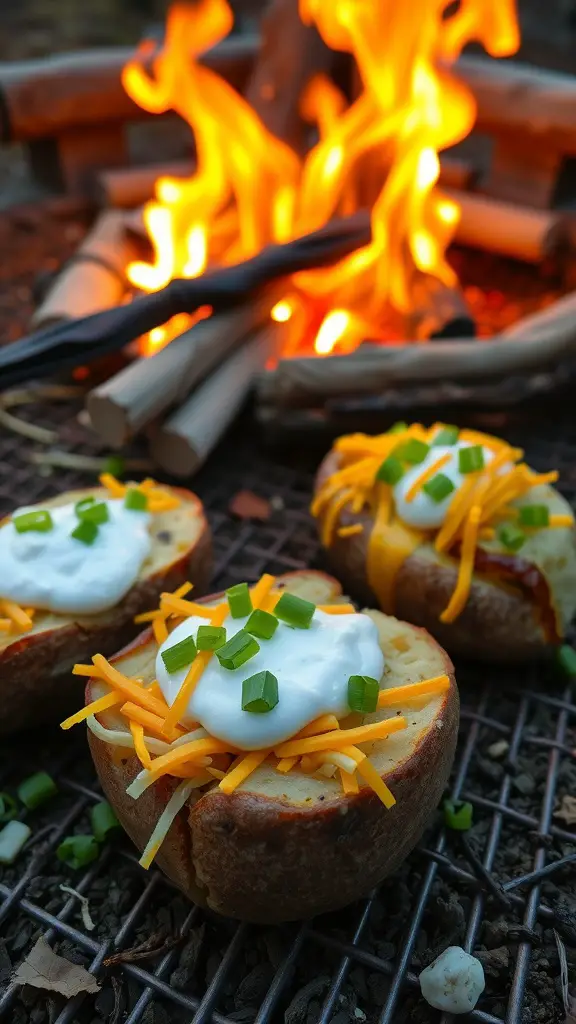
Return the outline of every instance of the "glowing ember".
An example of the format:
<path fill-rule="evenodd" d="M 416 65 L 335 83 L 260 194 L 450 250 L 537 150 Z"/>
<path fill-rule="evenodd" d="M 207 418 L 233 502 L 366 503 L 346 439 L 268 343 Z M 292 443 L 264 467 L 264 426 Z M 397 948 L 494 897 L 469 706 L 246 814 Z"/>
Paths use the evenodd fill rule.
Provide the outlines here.
<path fill-rule="evenodd" d="M 312 341 L 317 355 L 353 350 L 365 337 L 381 338 L 389 309 L 405 314 L 412 308 L 412 291 L 419 274 L 432 275 L 451 287 L 457 280 L 444 255 L 458 224 L 459 208 L 437 188 L 440 167 L 438 153 L 462 140 L 473 127 L 476 106 L 468 89 L 448 70 L 468 41 L 479 40 L 493 57 L 512 54 L 519 44 L 514 0 L 461 0 L 457 6 L 442 0 L 300 0 L 300 15 L 305 24 L 315 24 L 328 46 L 354 56 L 361 84 L 359 95 L 350 104 L 328 77 L 319 74 L 309 82 L 301 98 L 302 117 L 316 126 L 318 141 L 302 159 L 266 129 L 248 103 L 229 84 L 197 61 L 201 54 L 229 34 L 233 16 L 226 0 L 201 0 L 193 5 L 173 4 L 168 16 L 165 44 L 158 54 L 148 42 L 124 69 L 123 84 L 132 98 L 149 112 L 177 111 L 191 127 L 196 142 L 197 170 L 189 179 L 163 178 L 157 181 L 155 199 L 146 205 L 143 219 L 154 250 L 154 261 L 131 263 L 127 274 L 136 289 L 156 291 L 175 277 L 197 277 L 208 264 L 232 264 L 253 255 L 270 241 L 285 241 L 322 226 L 334 216 L 350 214 L 363 205 L 362 176 L 368 163 L 379 179 L 371 211 L 372 243 L 335 266 L 295 275 L 289 299 L 276 305 L 271 316 L 280 323 L 292 318 L 291 353 Z M 181 317 L 146 338 L 144 352 L 154 351 L 184 329 Z"/>

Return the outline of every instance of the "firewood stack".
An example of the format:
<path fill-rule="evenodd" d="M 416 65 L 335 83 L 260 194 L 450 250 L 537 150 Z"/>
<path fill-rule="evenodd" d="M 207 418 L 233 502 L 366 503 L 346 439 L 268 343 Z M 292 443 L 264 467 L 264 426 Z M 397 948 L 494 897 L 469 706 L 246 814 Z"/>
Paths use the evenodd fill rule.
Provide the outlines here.
<path fill-rule="evenodd" d="M 382 396 L 388 388 L 447 379 L 466 382 L 531 371 L 569 357 L 576 351 L 576 294 L 485 343 L 471 340 L 475 328 L 461 291 L 422 283 L 422 305 L 410 319 L 410 340 L 439 339 L 428 345 L 385 345 L 366 342 L 348 356 L 281 358 L 289 325 L 272 321 L 269 312 L 282 293 L 273 287 L 239 311 L 198 321 L 153 357 L 138 357 L 88 396 L 87 407 L 94 429 L 108 446 L 120 447 L 136 434 L 146 432 L 154 460 L 174 476 L 188 477 L 203 463 L 257 381 L 257 412 L 262 424 L 272 424 L 297 411 L 322 412 L 334 399 Z M 127 301 L 133 293 L 126 277 L 127 264 L 147 250 L 139 209 L 152 196 L 156 179 L 164 174 L 187 177 L 195 164 L 190 141 L 168 163 L 159 163 L 153 147 L 136 165 L 131 164 L 128 143 L 130 125 L 162 120 L 178 139 L 182 128 L 174 115 L 150 115 L 131 102 L 119 79 L 131 51 L 118 48 L 0 66 L 0 140 L 24 144 L 33 173 L 41 182 L 90 199 L 96 210 L 94 223 L 74 259 L 68 263 L 33 318 L 36 327 L 83 315 Z M 576 157 L 576 78 L 485 58 L 465 56 L 456 64 L 456 72 L 471 89 L 479 106 L 475 131 L 493 139 L 491 162 L 482 169 L 454 155 L 441 156 L 442 191 L 456 199 L 462 211 L 456 239 L 459 243 L 537 265 L 552 256 L 559 260 L 570 260 L 575 232 L 569 217 L 552 206 L 566 178 L 565 166 Z M 300 115 L 299 97 L 312 74 L 321 71 L 353 86 L 353 68 L 298 19 L 296 0 L 272 0 L 259 36 L 232 36 L 207 53 L 202 61 L 244 94 L 269 130 L 299 151 L 306 150 L 308 129 Z"/>

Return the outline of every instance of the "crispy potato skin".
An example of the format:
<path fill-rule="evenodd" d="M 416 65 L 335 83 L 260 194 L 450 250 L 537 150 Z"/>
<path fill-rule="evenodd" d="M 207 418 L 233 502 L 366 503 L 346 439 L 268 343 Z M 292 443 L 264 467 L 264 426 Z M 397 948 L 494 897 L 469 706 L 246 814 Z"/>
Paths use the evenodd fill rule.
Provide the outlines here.
<path fill-rule="evenodd" d="M 139 580 L 120 603 L 108 612 L 95 616 L 83 616 L 77 621 L 61 616 L 63 624 L 20 636 L 0 650 L 0 694 L 3 710 L 0 720 L 0 736 L 14 733 L 50 720 L 58 720 L 77 707 L 82 691 L 80 680 L 70 674 L 73 663 L 89 660 L 95 652 L 110 655 L 129 642 L 140 628 L 134 624 L 134 616 L 153 607 L 164 590 L 173 590 L 190 578 L 198 592 L 205 592 L 210 577 L 212 562 L 211 536 L 200 501 L 192 492 L 179 488 L 173 488 L 183 500 L 192 505 L 194 513 L 202 523 L 197 537 L 187 549 L 172 554 L 160 570 Z"/>
<path fill-rule="evenodd" d="M 397 868 L 418 841 L 443 792 L 452 762 L 458 732 L 459 700 L 450 659 L 423 630 L 399 622 L 404 636 L 423 637 L 452 680 L 433 722 L 407 758 L 384 776 L 398 802 L 388 812 L 371 789 L 363 787 L 357 795 L 332 797 L 305 805 L 244 788 L 228 796 L 215 788 L 194 801 L 177 817 L 156 859 L 159 866 L 190 899 L 221 914 L 257 923 L 271 923 L 306 918 L 338 908 L 362 896 Z M 122 824 L 139 849 L 143 849 L 176 782 L 170 780 L 153 787 L 136 802 L 124 792 L 141 767 L 134 757 L 115 765 L 110 746 L 89 732 L 89 743 L 101 783 Z M 151 643 L 150 631 L 146 631 L 119 658 Z M 87 700 L 93 699 L 88 685 Z"/>
<path fill-rule="evenodd" d="M 395 615 L 427 630 L 452 654 L 489 662 L 516 663 L 549 656 L 551 648 L 531 601 L 519 592 L 504 588 L 489 580 L 476 576 L 473 581 L 469 599 L 463 611 L 452 624 L 443 624 L 439 616 L 448 603 L 457 581 L 456 567 L 426 557 L 417 551 L 404 562 L 397 576 Z M 358 515 L 345 508 L 339 518 L 339 526 L 360 522 L 365 526 L 364 533 L 345 538 L 335 537 L 327 551 L 329 566 L 353 597 L 372 607 L 378 606 L 378 600 L 368 583 L 366 570 L 367 550 L 372 526 L 372 516 L 364 511 Z M 338 467 L 338 454 L 332 451 L 321 463 L 316 480 L 316 490 Z"/>

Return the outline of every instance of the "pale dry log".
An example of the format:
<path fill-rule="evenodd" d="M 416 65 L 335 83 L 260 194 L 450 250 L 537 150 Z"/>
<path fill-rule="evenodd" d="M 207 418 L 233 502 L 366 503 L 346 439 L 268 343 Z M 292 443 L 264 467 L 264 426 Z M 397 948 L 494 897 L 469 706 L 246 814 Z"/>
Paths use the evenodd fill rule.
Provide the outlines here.
<path fill-rule="evenodd" d="M 273 300 L 265 297 L 240 309 L 200 321 L 152 357 L 138 359 L 88 394 L 86 404 L 92 427 L 104 443 L 114 448 L 119 447 L 167 409 L 182 402 L 193 387 L 269 316 Z"/>
<path fill-rule="evenodd" d="M 130 99 L 123 89 L 120 76 L 125 63 L 134 56 L 134 47 L 115 47 L 62 54 L 48 58 L 0 63 L 0 141 L 25 141 L 56 136 L 91 125 L 97 126 L 108 121 L 126 121 L 151 117 Z M 202 62 L 223 76 L 240 91 L 245 87 L 258 46 L 258 37 L 249 34 L 229 37 L 204 55 Z"/>
<path fill-rule="evenodd" d="M 546 309 L 522 320 L 499 336 L 487 341 L 438 341 L 433 344 L 383 345 L 364 345 L 348 356 L 298 358 L 280 361 L 276 369 L 263 374 L 258 381 L 258 398 L 264 405 L 313 406 L 338 396 L 376 394 L 392 386 L 442 380 L 466 381 L 493 378 L 536 370 L 576 355 L 576 293 L 572 293 Z"/>
<path fill-rule="evenodd" d="M 429 339 L 471 337 L 475 335 L 475 322 L 462 291 L 458 285 L 450 287 L 431 275 L 415 272 L 410 291 L 411 308 L 405 319 L 405 333 L 407 337 L 421 341 Z"/>
<path fill-rule="evenodd" d="M 177 160 L 167 163 L 150 164 L 141 166 L 102 170 L 95 175 L 94 196 L 99 205 L 116 208 L 132 209 L 140 206 L 153 197 L 155 184 L 158 178 L 168 176 L 178 178 L 187 178 L 193 173 L 194 165 L 191 160 Z"/>
<path fill-rule="evenodd" d="M 126 270 L 128 263 L 139 255 L 133 235 L 126 231 L 125 221 L 120 211 L 107 210 L 101 213 L 84 239 L 77 252 L 65 266 L 32 318 L 33 328 L 41 328 L 60 321 L 83 317 L 119 304 L 127 291 Z"/>
<path fill-rule="evenodd" d="M 267 361 L 278 353 L 288 326 L 270 321 L 266 326 L 252 335 L 246 343 L 217 369 L 161 427 L 152 439 L 150 451 L 153 459 L 163 470 L 179 478 L 188 478 L 199 469 L 232 422 L 251 391 L 256 374 L 263 369 Z"/>
<path fill-rule="evenodd" d="M 563 216 L 556 211 L 544 211 L 502 202 L 481 194 L 443 190 L 445 195 L 457 202 L 462 213 L 455 236 L 457 242 L 471 247 L 482 249 L 529 263 L 540 263 L 564 242 L 567 231 Z"/>

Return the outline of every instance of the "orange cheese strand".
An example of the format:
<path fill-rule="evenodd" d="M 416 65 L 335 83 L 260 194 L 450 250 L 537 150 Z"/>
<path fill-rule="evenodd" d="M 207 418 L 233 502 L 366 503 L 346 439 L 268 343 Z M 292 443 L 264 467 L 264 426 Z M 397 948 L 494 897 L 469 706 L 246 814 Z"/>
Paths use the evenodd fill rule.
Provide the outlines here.
<path fill-rule="evenodd" d="M 112 687 L 127 698 L 142 707 L 163 718 L 169 710 L 166 702 L 151 695 L 147 689 L 122 674 L 101 655 L 97 654 L 93 657 L 93 662 L 101 677 Z"/>
<path fill-rule="evenodd" d="M 113 692 L 107 694 L 86 706 L 62 722 L 60 726 L 64 731 L 92 716 L 122 703 L 124 699 L 122 695 Z"/>
<path fill-rule="evenodd" d="M 451 453 L 447 453 L 430 466 L 420 474 L 406 492 L 405 499 L 407 503 L 412 502 L 425 484 L 445 465 L 449 462 L 452 457 Z"/>
<path fill-rule="evenodd" d="M 293 739 L 302 739 L 311 736 L 315 736 L 318 734 L 335 730 L 340 728 L 338 720 L 333 714 L 325 714 L 312 721 L 309 725 L 300 730 Z"/>
<path fill-rule="evenodd" d="M 251 596 L 252 604 L 254 609 L 261 608 L 263 604 L 269 596 L 270 592 L 276 581 L 276 578 L 270 574 L 264 574 L 251 590 Z"/>
<path fill-rule="evenodd" d="M 18 632 L 26 632 L 33 628 L 33 622 L 31 617 L 19 605 L 12 601 L 7 599 L 0 600 L 0 608 L 12 622 L 16 628 Z"/>
<path fill-rule="evenodd" d="M 382 739 L 396 732 L 406 728 L 406 720 L 402 715 L 393 718 L 350 729 L 332 731 L 318 736 L 288 741 L 275 748 L 275 754 L 280 758 L 307 754 L 325 750 L 338 750 L 345 746 Z"/>
<path fill-rule="evenodd" d="M 345 506 L 349 503 L 353 495 L 353 491 L 348 487 L 336 498 L 332 502 L 324 514 L 321 526 L 321 539 L 324 546 L 329 546 L 332 540 L 334 529 L 340 513 Z"/>
<path fill-rule="evenodd" d="M 386 808 L 390 809 L 396 802 L 395 798 L 367 757 L 357 764 L 357 771 L 366 781 L 380 799 Z"/>
<path fill-rule="evenodd" d="M 438 552 L 446 551 L 452 544 L 469 509 L 473 492 L 477 482 L 476 474 L 470 474 L 456 493 L 448 509 L 445 520 L 435 539 L 435 547 Z"/>
<path fill-rule="evenodd" d="M 202 739 L 194 740 L 176 747 L 167 753 L 160 756 L 153 761 L 151 772 L 152 778 L 147 781 L 153 782 L 165 774 L 170 774 L 173 768 L 178 768 L 190 761 L 192 767 L 199 764 L 207 755 L 218 753 L 226 753 L 228 749 L 227 745 L 222 741 L 208 737 Z"/>
<path fill-rule="evenodd" d="M 338 537 L 348 537 L 352 536 L 357 535 L 363 532 L 364 526 L 360 523 L 356 523 L 338 528 L 337 533 Z"/>
<path fill-rule="evenodd" d="M 13 624 L 11 618 L 0 618 L 0 632 L 11 632 L 12 626 Z"/>
<path fill-rule="evenodd" d="M 317 605 L 317 609 L 328 614 L 334 615 L 355 614 L 357 609 L 351 604 L 344 604 L 322 605 Z"/>
<path fill-rule="evenodd" d="M 231 770 L 226 774 L 219 784 L 219 788 L 224 792 L 228 794 L 232 793 L 249 775 L 253 773 L 271 752 L 268 750 L 251 751 Z"/>
<path fill-rule="evenodd" d="M 139 706 L 132 702 L 125 702 L 120 709 L 120 712 L 132 721 L 141 724 L 150 733 L 163 740 L 168 736 L 178 736 L 183 735 L 183 729 L 178 727 L 171 731 L 166 730 L 164 719 Z"/>
<path fill-rule="evenodd" d="M 294 756 L 294 757 L 280 759 L 276 766 L 276 770 L 281 773 L 288 773 L 294 766 L 298 762 L 298 757 Z"/>
<path fill-rule="evenodd" d="M 131 734 L 133 739 L 135 752 L 142 765 L 146 769 L 150 769 L 152 764 L 151 758 L 144 741 L 144 730 L 142 725 L 134 721 L 130 721 L 129 725 Z"/>
<path fill-rule="evenodd" d="M 340 768 L 339 772 L 343 790 L 345 795 L 353 795 L 359 793 L 359 785 L 356 776 L 347 772 Z"/>
<path fill-rule="evenodd" d="M 162 617 L 155 617 L 152 622 L 152 626 L 155 640 L 158 645 L 159 646 L 165 642 L 168 638 L 168 631 L 165 619 Z"/>
<path fill-rule="evenodd" d="M 162 612 L 167 612 L 174 613 L 180 616 L 188 617 L 197 616 L 207 619 L 211 619 L 214 610 L 205 605 L 187 600 L 170 593 L 162 593 L 160 600 L 160 608 Z"/>
<path fill-rule="evenodd" d="M 380 708 L 397 704 L 402 704 L 414 699 L 424 696 L 436 695 L 446 691 L 450 688 L 450 679 L 448 675 L 440 675 L 440 676 L 403 686 L 398 686 L 381 690 L 378 699 L 378 707 Z"/>
<path fill-rule="evenodd" d="M 111 493 L 114 498 L 122 498 L 125 496 L 127 488 L 110 473 L 102 473 L 99 478 L 100 484 Z"/>
<path fill-rule="evenodd" d="M 206 666 L 215 652 L 209 650 L 198 652 L 181 686 L 177 696 L 165 719 L 165 729 L 170 733 L 185 714 L 191 696 Z M 228 615 L 228 605 L 225 603 L 212 610 L 211 625 L 220 626 Z"/>
<path fill-rule="evenodd" d="M 574 520 L 572 516 L 565 514 L 566 515 L 558 514 L 553 514 L 549 516 L 549 527 L 553 528 L 570 527 L 574 525 Z"/>
<path fill-rule="evenodd" d="M 457 584 L 449 603 L 445 610 L 441 613 L 440 618 L 442 622 L 450 623 L 461 613 L 468 599 L 474 567 L 474 560 L 481 514 L 481 508 L 475 505 L 471 510 L 464 530 L 458 575 Z"/>
<path fill-rule="evenodd" d="M 379 503 L 376 517 L 369 540 L 367 555 L 367 576 L 369 585 L 377 597 L 382 611 L 393 615 L 395 606 L 395 587 L 398 574 L 402 566 L 409 556 L 419 547 L 423 540 L 423 533 L 405 526 L 400 520 L 389 521 L 390 513 L 390 496 L 382 491 L 382 498 Z"/>

